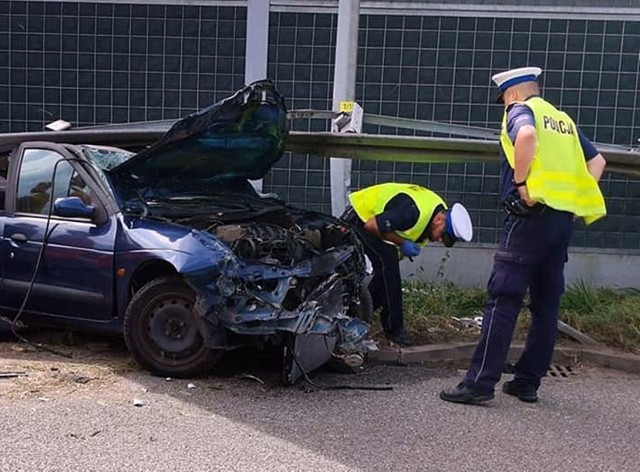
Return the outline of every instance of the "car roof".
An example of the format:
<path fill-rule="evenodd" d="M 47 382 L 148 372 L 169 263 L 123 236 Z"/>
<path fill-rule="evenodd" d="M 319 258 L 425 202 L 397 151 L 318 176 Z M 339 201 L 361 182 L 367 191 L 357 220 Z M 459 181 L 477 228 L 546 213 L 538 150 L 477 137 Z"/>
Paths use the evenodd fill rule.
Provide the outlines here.
<path fill-rule="evenodd" d="M 53 131 L 10 133 L 0 134 L 0 155 L 8 154 L 18 145 L 28 142 L 46 142 L 72 144 L 90 144 L 111 146 L 133 151 L 142 149 L 160 138 L 166 129 L 147 127 L 143 124 L 133 123 L 112 128 L 111 126 L 73 129 L 64 131 Z"/>

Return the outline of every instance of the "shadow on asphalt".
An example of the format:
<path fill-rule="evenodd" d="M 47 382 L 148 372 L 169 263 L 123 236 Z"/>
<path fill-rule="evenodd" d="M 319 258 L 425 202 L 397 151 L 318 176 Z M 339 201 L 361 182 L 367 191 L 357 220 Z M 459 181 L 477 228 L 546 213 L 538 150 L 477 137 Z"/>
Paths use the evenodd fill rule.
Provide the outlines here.
<path fill-rule="evenodd" d="M 486 444 L 491 454 L 495 454 L 495 444 L 513 446 L 512 425 L 522 433 L 531 425 L 541 436 L 529 435 L 524 438 L 557 437 L 566 438 L 566 428 L 578 418 L 588 417 L 592 398 L 582 404 L 580 395 L 544 397 L 535 407 L 501 395 L 481 408 L 444 403 L 437 398 L 439 389 L 453 385 L 461 378 L 455 367 L 443 366 L 368 364 L 357 374 L 341 374 L 322 369 L 312 375 L 312 382 L 330 387 L 344 385 L 388 385 L 394 387 L 392 391 L 318 389 L 302 381 L 292 387 L 284 387 L 281 382 L 282 356 L 280 350 L 262 351 L 243 350 L 229 353 L 211 374 L 203 378 L 172 380 L 152 376 L 138 368 L 131 359 L 122 339 L 54 332 L 29 332 L 24 334 L 33 341 L 51 343 L 56 349 L 74 354 L 70 360 L 45 352 L 35 352 L 23 344 L 15 343 L 5 333 L 0 335 L 0 359 L 34 359 L 64 370 L 78 369 L 77 364 L 95 365 L 99 363 L 122 366 L 112 372 L 127 383 L 123 396 L 113 396 L 120 403 L 108 405 L 120 409 L 135 408 L 131 403 L 133 392 L 145 401 L 141 416 L 181 421 L 178 411 L 188 417 L 185 424 L 194 428 L 194 441 L 201 437 L 195 429 L 200 424 L 213 425 L 219 417 L 230 421 L 229 432 L 238 432 L 238 437 L 268 436 L 296 445 L 298 453 L 303 449 L 355 470 L 430 470 L 428 461 L 432 442 L 440 465 L 446 462 L 447 453 L 463 461 L 467 453 L 457 448 L 461 438 L 467 438 L 477 454 L 476 444 Z M 487 423 L 492 436 L 482 437 L 475 429 L 477 423 Z M 118 383 L 97 384 L 99 398 L 106 389 L 118 388 Z M 161 440 L 171 447 L 170 427 Z M 193 406 L 197 411 L 182 411 L 185 405 Z M 411 455 L 419 454 L 420 458 L 406 462 Z M 233 447 L 236 436 L 231 436 L 229 444 Z M 599 400 L 603 406 L 615 403 Z M 634 432 L 636 421 L 627 429 Z M 493 424 L 505 431 L 491 429 Z"/>
<path fill-rule="evenodd" d="M 203 381 L 227 382 L 229 388 L 236 386 L 238 380 L 249 381 L 242 383 L 258 386 L 262 389 L 269 389 L 289 391 L 303 390 L 307 391 L 334 390 L 356 390 L 364 386 L 363 391 L 373 388 L 389 389 L 397 386 L 419 382 L 428 377 L 447 375 L 457 368 L 452 364 L 437 367 L 413 365 L 409 366 L 383 364 L 369 361 L 361 368 L 351 373 L 338 372 L 327 366 L 321 368 L 300 379 L 294 386 L 285 387 L 282 382 L 282 370 L 283 360 L 282 349 L 273 347 L 267 350 L 245 348 L 228 352 L 208 374 L 197 379 Z M 145 377 L 152 379 L 159 379 L 140 368 L 130 357 L 123 338 L 51 329 L 20 330 L 20 334 L 33 344 L 27 344 L 20 341 L 9 332 L 0 331 L 0 357 L 7 359 L 53 362 L 61 366 L 66 362 L 76 364 L 109 364 L 117 375 L 134 374 L 137 381 L 144 381 Z M 38 349 L 35 345 L 42 345 L 69 357 L 59 356 L 48 350 Z M 180 379 L 187 381 L 196 379 Z"/>
<path fill-rule="evenodd" d="M 58 350 L 72 354 L 71 360 L 42 351 L 36 351 L 4 334 L 0 338 L 0 359 L 35 360 L 44 364 L 47 371 L 54 365 L 60 372 L 69 371 L 81 374 L 97 364 L 108 365 L 115 376 L 135 385 L 135 391 L 141 391 L 150 415 L 155 412 L 154 408 L 176 408 L 175 403 L 162 401 L 165 395 L 206 412 L 201 418 L 218 416 L 268 435 L 276 437 L 350 467 L 361 467 L 363 459 L 359 452 L 362 440 L 383 441 L 404 415 L 414 414 L 402 406 L 401 396 L 436 395 L 420 390 L 420 384 L 431 378 L 451 375 L 453 371 L 417 365 L 405 366 L 367 363 L 359 372 L 351 374 L 335 373 L 324 367 L 310 375 L 314 386 L 303 380 L 291 387 L 284 387 L 281 379 L 282 355 L 280 350 L 259 351 L 246 349 L 228 353 L 210 375 L 194 379 L 167 379 L 153 376 L 138 368 L 131 359 L 122 339 L 93 335 L 49 331 L 21 333 L 33 342 L 45 342 Z M 392 391 L 360 390 L 352 388 L 374 386 L 392 386 Z M 96 384 L 96 388 L 104 389 L 117 388 L 115 383 Z M 191 382 L 196 388 L 188 388 Z M 88 365 L 83 371 L 82 364 Z"/>

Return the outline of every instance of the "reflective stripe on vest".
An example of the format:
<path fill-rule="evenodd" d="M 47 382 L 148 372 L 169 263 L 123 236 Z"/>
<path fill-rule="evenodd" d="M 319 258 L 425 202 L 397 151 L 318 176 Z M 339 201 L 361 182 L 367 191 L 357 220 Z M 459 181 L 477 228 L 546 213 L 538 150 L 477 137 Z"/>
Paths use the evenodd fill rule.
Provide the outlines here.
<path fill-rule="evenodd" d="M 567 114 L 558 110 L 540 97 L 534 97 L 524 102 L 519 102 L 530 108 L 534 114 L 537 142 L 536 148 L 526 181 L 526 186 L 530 197 L 534 200 L 545 204 L 554 209 L 569 212 L 584 218 L 586 223 L 590 224 L 606 215 L 606 206 L 597 181 L 589 173 L 575 123 Z M 515 158 L 514 146 L 506 130 L 507 116 L 506 111 L 503 118 L 500 142 L 509 164 L 513 169 Z"/>
<path fill-rule="evenodd" d="M 419 218 L 415 225 L 405 231 L 394 231 L 404 238 L 416 242 L 423 233 L 431 219 L 437 207 L 441 205 L 446 209 L 446 205 L 442 198 L 430 190 L 416 185 L 396 183 L 386 183 L 365 188 L 350 194 L 349 199 L 354 210 L 362 221 L 366 222 L 375 216 L 383 213 L 386 205 L 392 198 L 402 193 L 406 194 L 415 202 L 419 212 Z M 425 245 L 429 239 L 425 239 L 420 245 Z"/>

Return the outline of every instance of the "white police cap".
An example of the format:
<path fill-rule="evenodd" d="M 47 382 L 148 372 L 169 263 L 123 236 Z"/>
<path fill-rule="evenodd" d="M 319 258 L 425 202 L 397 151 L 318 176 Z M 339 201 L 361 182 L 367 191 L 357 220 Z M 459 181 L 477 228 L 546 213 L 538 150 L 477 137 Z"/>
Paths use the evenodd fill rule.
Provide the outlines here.
<path fill-rule="evenodd" d="M 448 245 L 446 240 L 444 244 L 450 247 L 456 241 L 460 240 L 470 242 L 473 236 L 473 228 L 471 219 L 469 213 L 463 205 L 459 203 L 455 203 L 447 212 L 446 219 L 446 231 L 449 241 Z"/>
<path fill-rule="evenodd" d="M 502 103 L 502 98 L 504 91 L 513 86 L 521 83 L 535 81 L 542 72 L 541 68 L 537 67 L 522 67 L 499 73 L 492 76 L 492 80 L 495 82 L 499 89 L 499 93 L 496 99 L 496 103 Z"/>

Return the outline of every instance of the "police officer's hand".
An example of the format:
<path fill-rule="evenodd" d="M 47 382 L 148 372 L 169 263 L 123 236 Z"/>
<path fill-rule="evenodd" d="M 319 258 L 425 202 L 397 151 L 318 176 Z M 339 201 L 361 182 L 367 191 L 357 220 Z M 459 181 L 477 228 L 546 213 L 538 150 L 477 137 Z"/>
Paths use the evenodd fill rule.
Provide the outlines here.
<path fill-rule="evenodd" d="M 411 258 L 419 255 L 421 249 L 419 245 L 412 241 L 408 240 L 404 240 L 401 246 L 402 254 L 406 257 Z"/>
<path fill-rule="evenodd" d="M 526 186 L 522 186 L 518 188 L 518 192 L 522 201 L 528 206 L 531 207 L 533 206 L 537 203 L 529 197 L 528 191 Z"/>

